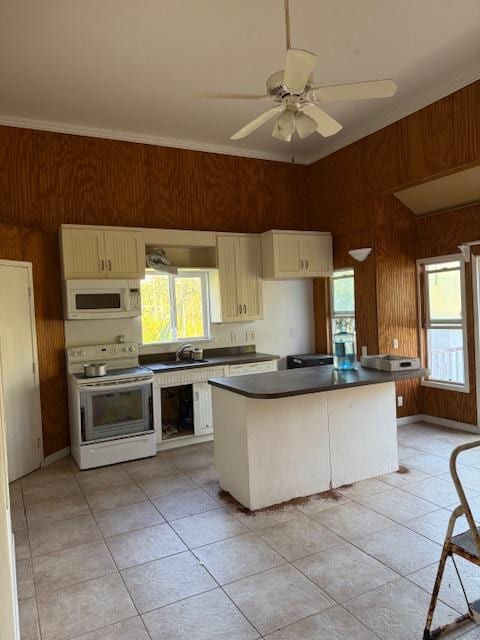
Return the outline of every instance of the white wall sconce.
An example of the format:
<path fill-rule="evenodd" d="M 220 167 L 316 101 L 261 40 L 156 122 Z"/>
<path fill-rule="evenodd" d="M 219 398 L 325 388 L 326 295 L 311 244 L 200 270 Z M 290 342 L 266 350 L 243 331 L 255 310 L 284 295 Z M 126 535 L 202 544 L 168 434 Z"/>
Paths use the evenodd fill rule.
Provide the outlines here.
<path fill-rule="evenodd" d="M 356 249 L 348 251 L 349 255 L 355 260 L 359 262 L 361 262 L 365 261 L 372 251 L 372 248 L 359 248 L 361 249 Z"/>

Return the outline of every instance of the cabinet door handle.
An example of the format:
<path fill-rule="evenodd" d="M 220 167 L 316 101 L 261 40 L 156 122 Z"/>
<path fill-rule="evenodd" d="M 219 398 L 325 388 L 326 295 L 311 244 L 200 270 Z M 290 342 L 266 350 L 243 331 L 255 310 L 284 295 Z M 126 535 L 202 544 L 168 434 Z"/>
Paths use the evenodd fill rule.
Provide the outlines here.
<path fill-rule="evenodd" d="M 112 264 L 110 259 L 108 259 L 108 271 L 111 271 L 112 269 Z"/>
<path fill-rule="evenodd" d="M 100 261 L 101 267 L 101 271 L 105 271 L 105 261 L 103 259 Z"/>
<path fill-rule="evenodd" d="M 240 303 L 239 308 L 239 314 L 242 314 L 242 306 Z"/>
<path fill-rule="evenodd" d="M 244 311 L 244 314 L 248 313 L 247 312 L 247 307 L 244 303 L 243 307 Z"/>
<path fill-rule="evenodd" d="M 309 261 L 307 260 L 305 260 L 305 267 L 307 271 L 309 268 Z"/>
<path fill-rule="evenodd" d="M 300 269 L 303 270 L 304 268 L 304 261 L 302 260 L 300 260 Z"/>

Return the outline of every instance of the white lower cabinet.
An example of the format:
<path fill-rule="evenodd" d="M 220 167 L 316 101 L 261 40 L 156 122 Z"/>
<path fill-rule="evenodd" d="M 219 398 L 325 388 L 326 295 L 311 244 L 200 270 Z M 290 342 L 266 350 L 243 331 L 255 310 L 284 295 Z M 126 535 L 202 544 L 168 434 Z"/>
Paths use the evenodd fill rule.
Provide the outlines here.
<path fill-rule="evenodd" d="M 212 400 L 211 386 L 206 382 L 202 382 L 193 384 L 193 404 L 194 426 L 194 435 L 197 436 L 205 435 L 213 433 L 213 423 Z"/>
<path fill-rule="evenodd" d="M 212 387 L 208 383 L 208 379 L 216 377 L 230 376 L 272 372 L 277 370 L 277 360 L 246 363 L 228 365 L 216 367 L 201 367 L 177 371 L 156 373 L 154 377 L 153 402 L 154 414 L 154 423 L 157 436 L 157 447 L 163 449 L 194 443 L 196 438 L 213 435 Z M 175 409 L 177 405 L 178 434 L 166 436 L 162 429 L 166 425 L 175 423 Z"/>
<path fill-rule="evenodd" d="M 154 421 L 157 438 L 157 447 L 166 448 L 180 446 L 194 442 L 196 437 L 212 435 L 213 431 L 211 388 L 208 382 L 208 378 L 225 376 L 228 367 L 199 367 L 177 371 L 156 373 L 154 377 Z M 168 424 L 175 426 L 176 418 L 178 422 L 178 433 L 167 436 L 162 429 Z"/>

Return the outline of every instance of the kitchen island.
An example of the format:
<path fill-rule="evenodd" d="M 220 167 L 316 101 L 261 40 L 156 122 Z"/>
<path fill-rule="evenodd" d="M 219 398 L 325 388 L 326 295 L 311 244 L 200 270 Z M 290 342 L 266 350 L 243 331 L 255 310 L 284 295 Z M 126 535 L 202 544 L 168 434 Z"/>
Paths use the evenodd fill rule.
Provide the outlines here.
<path fill-rule="evenodd" d="M 216 467 L 222 488 L 249 509 L 255 510 L 324 491 L 398 470 L 395 381 L 426 376 L 429 371 L 421 369 L 395 373 L 365 369 L 358 365 L 355 370 L 340 372 L 329 366 L 314 367 L 230 378 L 214 378 L 208 381 L 213 387 L 213 413 Z"/>

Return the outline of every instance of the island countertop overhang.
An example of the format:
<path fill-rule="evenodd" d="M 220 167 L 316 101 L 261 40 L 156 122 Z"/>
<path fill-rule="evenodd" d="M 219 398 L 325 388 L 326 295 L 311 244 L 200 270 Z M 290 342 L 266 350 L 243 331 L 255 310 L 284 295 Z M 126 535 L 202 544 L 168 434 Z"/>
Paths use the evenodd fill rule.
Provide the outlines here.
<path fill-rule="evenodd" d="M 339 371 L 330 365 L 278 371 L 274 373 L 264 373 L 229 377 L 213 378 L 208 381 L 212 386 L 254 399 L 274 399 L 362 386 L 394 382 L 409 379 L 419 378 L 429 375 L 429 370 L 424 368 L 399 372 L 389 372 L 363 368 L 358 363 L 355 369 L 347 371 Z"/>

